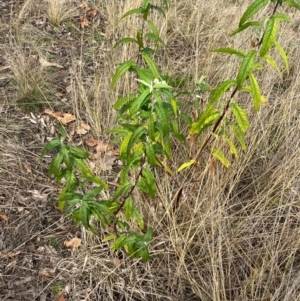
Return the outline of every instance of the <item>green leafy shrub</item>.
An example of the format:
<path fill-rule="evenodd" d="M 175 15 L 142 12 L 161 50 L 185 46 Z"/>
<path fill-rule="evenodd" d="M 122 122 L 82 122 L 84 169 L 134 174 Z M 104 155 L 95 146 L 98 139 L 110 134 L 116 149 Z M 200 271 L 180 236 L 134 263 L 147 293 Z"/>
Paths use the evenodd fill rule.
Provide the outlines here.
<path fill-rule="evenodd" d="M 277 62 L 270 55 L 273 45 L 279 53 L 288 73 L 289 69 L 288 57 L 276 38 L 279 22 L 290 22 L 289 16 L 276 12 L 282 4 L 300 9 L 299 3 L 291 0 L 254 0 L 242 16 L 237 29 L 233 32 L 232 36 L 250 28 L 259 29 L 261 37 L 255 48 L 245 52 L 232 48 L 217 48 L 215 52 L 236 56 L 241 60 L 240 66 L 235 77 L 221 82 L 213 89 L 202 78 L 196 82 L 195 93 L 199 95 L 210 92 L 204 111 L 197 107 L 197 100 L 190 103 L 198 110 L 196 118 L 182 112 L 182 105 L 173 91 L 173 87 L 167 83 L 168 75 L 162 75 L 152 56 L 156 54 L 159 44 L 164 44 L 154 23 L 148 19 L 152 11 L 156 10 L 164 16 L 169 4 L 168 0 L 162 1 L 162 7 L 151 4 L 149 0 L 144 0 L 141 6 L 127 12 L 122 18 L 137 15 L 143 19 L 142 27 L 137 32 L 135 37 L 126 37 L 117 42 L 115 47 L 120 47 L 126 43 L 135 43 L 139 51 L 138 57 L 121 63 L 112 79 L 111 88 L 114 89 L 123 75 L 128 72 L 133 75 L 132 80 L 137 82 L 136 87 L 129 94 L 120 96 L 113 106 L 117 112 L 117 127 L 110 130 L 115 136 L 114 142 L 120 145 L 120 158 L 123 164 L 118 185 L 109 199 L 101 199 L 101 191 L 109 189 L 109 185 L 93 174 L 85 162 L 89 154 L 80 148 L 65 144 L 66 131 L 60 127 L 61 137 L 54 139 L 45 146 L 43 153 L 52 150 L 58 151 L 49 168 L 49 175 L 54 177 L 59 185 L 64 178 L 63 188 L 58 198 L 59 208 L 72 218 L 77 224 L 81 223 L 86 228 L 97 234 L 97 230 L 91 221 L 92 217 L 100 223 L 102 227 L 113 226 L 114 232 L 109 234 L 103 241 L 113 241 L 111 245 L 113 251 L 123 247 L 130 256 L 140 258 L 144 261 L 150 260 L 148 245 L 152 239 L 153 229 L 146 227 L 139 209 L 135 205 L 134 190 L 138 190 L 154 200 L 157 192 L 154 170 L 160 169 L 170 175 L 186 170 L 185 178 L 187 179 L 202 157 L 204 150 L 209 149 L 211 155 L 228 168 L 233 160 L 238 158 L 241 150 L 246 150 L 245 136 L 250 125 L 248 114 L 242 107 L 237 94 L 251 94 L 254 109 L 257 113 L 265 99 L 258 84 L 257 72 L 264 69 L 265 62 L 280 72 Z M 172 141 L 176 140 L 182 144 L 187 144 L 187 133 L 183 132 L 182 122 L 186 123 L 189 129 L 190 141 L 199 148 L 193 158 L 185 162 L 174 171 L 169 165 L 172 155 Z M 251 20 L 253 16 L 263 8 L 269 4 L 274 5 L 272 16 L 265 17 L 263 22 Z M 132 220 L 139 226 L 141 232 L 135 232 L 131 230 Z M 178 194 L 183 189 L 185 182 L 178 184 Z"/>

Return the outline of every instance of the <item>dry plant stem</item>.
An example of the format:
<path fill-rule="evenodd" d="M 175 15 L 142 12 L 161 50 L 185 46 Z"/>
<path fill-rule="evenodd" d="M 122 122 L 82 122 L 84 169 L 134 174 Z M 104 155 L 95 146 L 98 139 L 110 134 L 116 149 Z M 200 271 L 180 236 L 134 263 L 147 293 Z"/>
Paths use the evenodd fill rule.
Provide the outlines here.
<path fill-rule="evenodd" d="M 140 169 L 138 175 L 136 177 L 134 185 L 133 185 L 128 193 L 124 196 L 123 197 L 123 201 L 122 201 L 120 206 L 116 212 L 114 214 L 115 218 L 117 215 L 124 206 L 126 199 L 131 196 L 135 188 L 137 187 L 138 181 L 140 178 L 142 174 L 143 167 L 145 163 L 145 159 L 146 158 L 142 157 L 140 163 L 141 161 Z M 116 223 L 115 224 L 116 226 Z"/>
<path fill-rule="evenodd" d="M 228 101 L 227 102 L 222 114 L 214 126 L 211 132 L 201 147 L 197 154 L 195 158 L 195 162 L 192 166 L 192 167 L 196 167 L 199 160 L 203 152 L 208 145 L 208 144 L 213 142 L 215 139 L 213 137 L 222 121 L 224 118 L 229 108 L 230 103 L 232 99 L 238 91 L 238 90 L 237 86 L 232 93 Z M 178 190 L 173 199 L 174 201 L 173 211 L 178 207 L 181 196 L 182 195 L 183 189 L 190 176 L 192 172 L 192 168 L 190 168 L 185 177 L 186 180 L 180 185 Z M 275 15 L 276 12 L 279 5 L 279 1 L 276 1 L 276 3 L 272 14 L 271 17 Z M 259 48 L 263 40 L 264 34 L 263 34 L 257 46 Z"/>
<path fill-rule="evenodd" d="M 185 175 L 185 180 L 179 187 L 178 185 L 179 188 L 177 192 L 173 198 L 174 201 L 173 210 L 174 211 L 178 208 L 181 196 L 183 192 L 183 190 L 193 170 L 193 167 L 196 168 L 198 162 L 203 152 L 209 143 L 212 143 L 215 139 L 214 135 L 229 109 L 229 106 L 232 99 L 238 91 L 237 87 L 236 87 L 233 92 L 232 92 L 228 101 L 227 102 L 222 114 L 217 121 L 208 137 L 207 137 L 205 141 L 198 152 L 195 158 L 195 162 L 192 166 L 188 171 L 186 177 Z"/>

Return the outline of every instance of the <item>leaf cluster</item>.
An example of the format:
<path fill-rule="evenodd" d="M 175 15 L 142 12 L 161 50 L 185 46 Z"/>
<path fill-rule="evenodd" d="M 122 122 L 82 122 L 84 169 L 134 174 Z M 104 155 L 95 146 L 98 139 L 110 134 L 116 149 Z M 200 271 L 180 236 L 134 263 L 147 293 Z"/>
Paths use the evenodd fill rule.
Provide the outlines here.
<path fill-rule="evenodd" d="M 89 155 L 85 150 L 65 143 L 67 132 L 60 126 L 60 138 L 55 138 L 45 146 L 42 155 L 50 151 L 57 152 L 49 165 L 49 177 L 54 176 L 56 183 L 64 186 L 58 198 L 58 206 L 77 223 L 82 225 L 96 234 L 97 230 L 91 220 L 97 220 L 104 229 L 109 225 L 114 227 L 114 232 L 107 235 L 103 241 L 112 241 L 111 246 L 112 250 L 124 249 L 132 257 L 139 258 L 145 262 L 150 259 L 148 246 L 152 239 L 153 229 L 147 227 L 139 210 L 135 205 L 134 191 L 138 190 L 140 194 L 151 201 L 157 196 L 156 170 L 161 169 L 172 177 L 174 173 L 169 166 L 172 159 L 173 142 L 187 145 L 187 135 L 193 144 L 197 146 L 198 152 L 178 167 L 177 173 L 188 169 L 187 180 L 192 167 L 196 167 L 205 149 L 209 149 L 211 155 L 228 169 L 233 159 L 238 160 L 240 149 L 245 151 L 247 147 L 245 138 L 250 125 L 248 114 L 241 104 L 237 95 L 250 94 L 255 112 L 259 111 L 261 104 L 266 102 L 259 85 L 259 75 L 267 63 L 281 73 L 278 63 L 272 58 L 273 48 L 278 51 L 288 73 L 289 63 L 287 54 L 276 38 L 280 22 L 292 22 L 286 14 L 277 12 L 279 6 L 286 5 L 300 10 L 299 0 L 254 0 L 242 15 L 237 28 L 230 36 L 234 36 L 246 30 L 254 30 L 259 32 L 261 38 L 254 48 L 247 51 L 228 47 L 215 49 L 214 52 L 234 56 L 240 60 L 240 65 L 235 76 L 220 83 L 214 89 L 209 86 L 203 75 L 195 84 L 196 100 L 192 99 L 191 103 L 196 104 L 199 97 L 208 94 L 204 108 L 195 105 L 196 113 L 190 115 L 183 113 L 182 104 L 178 99 L 181 94 L 193 95 L 188 92 L 180 92 L 175 95 L 173 87 L 167 83 L 168 76 L 161 74 L 153 58 L 158 50 L 158 45 L 164 45 L 157 28 L 149 18 L 151 12 L 156 11 L 164 16 L 171 3 L 167 0 L 162 0 L 162 6 L 152 5 L 149 0 L 143 0 L 139 8 L 132 9 L 123 15 L 122 19 L 136 15 L 141 17 L 143 24 L 134 37 L 126 37 L 115 43 L 115 48 L 127 43 L 136 44 L 139 50 L 139 57 L 121 63 L 116 69 L 111 82 L 111 88 L 115 89 L 124 74 L 131 73 L 136 83 L 136 87 L 126 95 L 120 95 L 114 104 L 114 108 L 117 112 L 117 126 L 109 131 L 114 134 L 114 142 L 119 144 L 120 158 L 123 163 L 118 185 L 109 199 L 101 197 L 111 192 L 102 193 L 110 187 L 92 172 L 86 162 Z M 272 15 L 261 20 L 253 20 L 253 17 L 267 5 L 274 6 Z M 187 122 L 188 133 L 183 131 L 182 122 Z M 182 191 L 185 182 L 178 185 L 178 191 Z M 133 231 L 134 226 L 139 232 Z"/>

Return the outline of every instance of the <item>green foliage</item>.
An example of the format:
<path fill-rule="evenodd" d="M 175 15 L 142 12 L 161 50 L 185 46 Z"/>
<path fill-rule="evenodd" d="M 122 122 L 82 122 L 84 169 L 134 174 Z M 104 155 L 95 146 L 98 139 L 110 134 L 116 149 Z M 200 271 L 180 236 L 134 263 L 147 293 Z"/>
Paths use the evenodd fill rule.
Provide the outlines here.
<path fill-rule="evenodd" d="M 55 138 L 44 147 L 42 157 L 47 152 L 56 152 L 49 166 L 49 176 L 54 177 L 58 185 L 63 185 L 58 201 L 58 207 L 74 220 L 76 224 L 80 223 L 97 235 L 97 229 L 93 220 L 98 221 L 102 227 L 113 226 L 114 232 L 107 235 L 102 241 L 111 241 L 112 251 L 122 248 L 132 257 L 139 258 L 145 263 L 150 258 L 148 246 L 152 239 L 153 229 L 146 226 L 143 217 L 135 204 L 136 189 L 143 198 L 155 199 L 157 192 L 156 170 L 160 169 L 173 177 L 174 173 L 170 167 L 174 142 L 186 145 L 187 132 L 182 124 L 187 123 L 189 136 L 195 145 L 199 145 L 199 151 L 193 158 L 189 158 L 176 168 L 177 172 L 187 171 L 188 174 L 192 166 L 196 167 L 205 149 L 209 149 L 211 155 L 227 168 L 230 168 L 232 157 L 238 160 L 240 148 L 246 150 L 245 136 L 250 126 L 248 115 L 237 97 L 237 93 L 251 93 L 254 111 L 259 111 L 263 97 L 259 84 L 258 70 L 262 70 L 264 61 L 280 72 L 277 62 L 271 57 L 273 45 L 279 53 L 288 72 L 289 68 L 288 56 L 276 38 L 280 20 L 290 22 L 289 17 L 282 13 L 277 13 L 278 6 L 285 4 L 294 8 L 300 9 L 298 1 L 288 0 L 254 0 L 240 19 L 239 26 L 231 35 L 235 35 L 247 29 L 254 29 L 260 31 L 261 39 L 255 50 L 243 51 L 232 48 L 218 48 L 213 52 L 236 56 L 242 61 L 235 77 L 222 82 L 212 89 L 203 76 L 195 82 L 194 91 L 181 91 L 174 93 L 175 89 L 168 82 L 172 82 L 172 77 L 162 74 L 153 57 L 158 50 L 158 44 L 164 45 L 156 25 L 148 18 L 154 10 L 164 15 L 171 2 L 163 0 L 161 6 L 152 5 L 149 0 L 143 0 L 140 7 L 132 9 L 125 13 L 122 18 L 140 16 L 143 21 L 141 28 L 137 30 L 135 37 L 126 37 L 115 43 L 115 48 L 127 43 L 137 44 L 140 57 L 120 63 L 112 78 L 111 85 L 112 90 L 121 81 L 124 74 L 131 72 L 136 87 L 126 95 L 122 95 L 116 100 L 114 107 L 117 112 L 117 126 L 109 131 L 115 135 L 114 143 L 118 143 L 123 167 L 120 173 L 118 187 L 113 189 L 101 179 L 93 174 L 86 162 L 89 155 L 85 150 L 66 143 L 67 132 L 60 126 L 60 138 Z M 269 3 L 275 3 L 273 13 L 270 17 L 265 16 L 264 20 L 248 21 Z M 181 94 L 189 95 L 192 99 L 189 103 L 196 112 L 193 116 L 182 112 L 183 104 L 178 100 Z M 198 98 L 207 97 L 205 106 L 200 106 Z M 111 197 L 102 199 L 106 194 Z"/>

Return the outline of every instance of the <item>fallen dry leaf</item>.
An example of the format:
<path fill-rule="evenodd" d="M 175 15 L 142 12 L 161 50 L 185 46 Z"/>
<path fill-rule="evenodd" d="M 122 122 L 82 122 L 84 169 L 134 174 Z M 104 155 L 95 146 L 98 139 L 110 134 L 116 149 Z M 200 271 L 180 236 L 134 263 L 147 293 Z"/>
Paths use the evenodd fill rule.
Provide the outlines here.
<path fill-rule="evenodd" d="M 88 8 L 88 4 L 84 1 L 82 1 L 79 5 L 79 7 L 84 9 L 87 10 Z"/>
<path fill-rule="evenodd" d="M 17 252 L 11 252 L 4 254 L 1 255 L 1 258 L 7 258 L 16 256 L 20 254 L 22 252 L 19 251 L 15 251 Z"/>
<path fill-rule="evenodd" d="M 82 29 L 84 29 L 84 28 L 89 26 L 89 23 L 86 17 L 84 15 L 81 19 L 80 24 Z"/>
<path fill-rule="evenodd" d="M 121 266 L 121 262 L 119 258 L 115 257 L 114 256 L 114 261 L 117 267 L 120 267 Z"/>
<path fill-rule="evenodd" d="M 27 173 L 29 174 L 33 171 L 31 171 L 31 167 L 25 163 L 23 165 Z"/>
<path fill-rule="evenodd" d="M 80 239 L 76 237 L 72 238 L 71 240 L 67 241 L 64 242 L 64 245 L 69 248 L 78 248 L 81 244 L 81 239 Z"/>
<path fill-rule="evenodd" d="M 5 214 L 1 212 L 0 213 L 0 218 L 5 221 L 8 221 L 8 216 Z"/>
<path fill-rule="evenodd" d="M 44 270 L 39 271 L 39 275 L 40 275 L 47 278 L 51 278 L 55 277 L 55 273 L 54 269 L 46 268 L 42 269 Z"/>
<path fill-rule="evenodd" d="M 55 118 L 61 123 L 64 125 L 65 125 L 71 122 L 76 120 L 76 117 L 73 115 L 68 113 L 54 112 L 53 111 L 49 109 L 45 109 L 44 113 L 45 113 Z"/>
<path fill-rule="evenodd" d="M 65 296 L 62 294 L 58 296 L 56 300 L 57 301 L 66 301 L 67 300 Z"/>
<path fill-rule="evenodd" d="M 88 139 L 83 142 L 90 147 L 94 147 L 98 145 L 99 141 L 99 140 L 91 138 L 92 139 Z"/>
<path fill-rule="evenodd" d="M 97 153 L 103 153 L 113 149 L 113 145 L 102 141 L 99 141 L 97 146 L 96 149 Z"/>
<path fill-rule="evenodd" d="M 40 57 L 39 61 L 42 67 L 42 68 L 47 67 L 53 67 L 62 68 L 64 67 L 56 63 L 52 63 L 45 60 L 44 58 Z"/>
<path fill-rule="evenodd" d="M 6 265 L 5 269 L 8 269 L 16 265 L 17 264 L 17 260 L 13 260 L 13 261 Z"/>
<path fill-rule="evenodd" d="M 79 135 L 85 135 L 89 130 L 90 132 L 90 126 L 84 123 L 81 123 L 80 126 L 76 127 L 76 134 Z"/>
<path fill-rule="evenodd" d="M 86 13 L 86 17 L 89 18 L 94 18 L 97 14 L 98 11 L 97 8 L 90 8 Z"/>
<path fill-rule="evenodd" d="M 77 119 L 76 118 L 74 115 L 68 113 L 64 113 L 63 116 L 64 117 L 59 117 L 57 118 L 59 122 L 60 122 L 65 125 L 66 124 L 67 124 Z"/>

